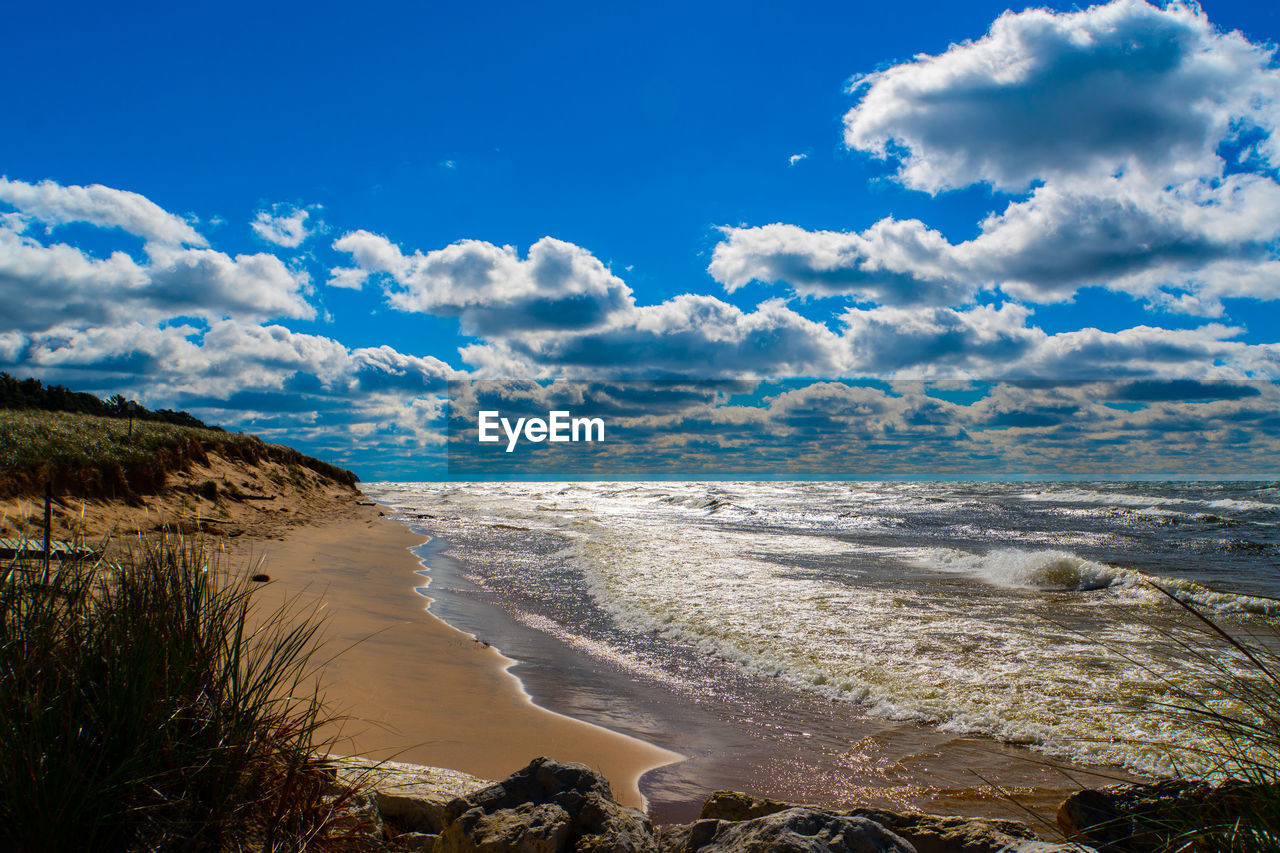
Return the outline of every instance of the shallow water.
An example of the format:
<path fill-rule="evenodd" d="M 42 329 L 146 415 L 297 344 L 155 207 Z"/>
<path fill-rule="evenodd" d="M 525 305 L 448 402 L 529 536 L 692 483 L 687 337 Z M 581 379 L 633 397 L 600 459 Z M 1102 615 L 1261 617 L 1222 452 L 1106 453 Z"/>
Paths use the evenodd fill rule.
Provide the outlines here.
<path fill-rule="evenodd" d="M 365 490 L 440 540 L 428 555 L 434 612 L 522 661 L 516 672 L 540 704 L 657 742 L 692 758 L 646 777 L 644 786 L 658 816 L 684 817 L 706 790 L 726 786 L 833 804 L 873 801 L 991 814 L 989 779 L 1043 811 L 1075 785 L 1043 761 L 1143 774 L 1167 772 L 1174 760 L 1192 765 L 1203 734 L 1173 720 L 1158 705 L 1198 678 L 1193 660 L 1169 652 L 1171 637 L 1203 643 L 1149 579 L 1246 631 L 1280 615 L 1280 490 L 1272 484 L 577 483 L 573 484 L 374 484 Z"/>

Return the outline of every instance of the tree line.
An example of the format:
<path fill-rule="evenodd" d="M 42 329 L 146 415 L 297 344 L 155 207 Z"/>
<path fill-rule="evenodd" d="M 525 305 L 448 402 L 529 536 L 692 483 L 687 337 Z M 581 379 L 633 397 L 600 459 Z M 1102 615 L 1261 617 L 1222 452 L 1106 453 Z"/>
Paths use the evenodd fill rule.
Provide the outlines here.
<path fill-rule="evenodd" d="M 220 430 L 222 428 L 208 425 L 187 412 L 168 409 L 151 410 L 119 394 L 103 399 L 89 393 L 74 391 L 62 385 L 45 385 L 35 378 L 19 379 L 0 371 L 0 409 L 33 409 L 69 412 L 109 417 L 132 417 L 137 420 L 161 422 L 183 426 Z"/>

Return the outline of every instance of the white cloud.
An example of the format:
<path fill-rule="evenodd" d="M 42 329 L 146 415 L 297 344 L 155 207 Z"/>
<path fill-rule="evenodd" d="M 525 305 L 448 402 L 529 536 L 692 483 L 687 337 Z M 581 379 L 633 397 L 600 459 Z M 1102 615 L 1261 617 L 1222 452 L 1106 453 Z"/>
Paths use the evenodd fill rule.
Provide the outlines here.
<path fill-rule="evenodd" d="M 808 153 L 798 153 L 791 155 L 788 159 L 788 166 L 794 166 L 808 157 Z"/>
<path fill-rule="evenodd" d="M 292 393 L 354 401 L 370 394 L 397 391 L 424 392 L 458 376 L 457 372 L 436 358 L 408 356 L 388 347 L 350 349 L 332 338 L 296 332 L 279 325 L 260 325 L 220 319 L 203 331 L 188 325 L 156 325 L 133 322 L 83 329 L 59 326 L 38 334 L 0 336 L 0 364 L 11 363 L 19 356 L 25 368 L 60 381 L 69 377 L 123 373 L 158 397 L 226 399 L 237 394 Z"/>
<path fill-rule="evenodd" d="M 329 271 L 327 286 L 343 289 L 361 290 L 368 278 L 368 272 L 359 268 L 334 268 Z"/>
<path fill-rule="evenodd" d="M 53 226 L 80 222 L 104 228 L 117 228 L 150 242 L 174 245 L 206 246 L 208 242 L 183 219 L 164 210 L 140 194 L 98 185 L 82 186 L 63 186 L 48 180 L 33 184 L 0 177 L 0 201 L 12 206 L 23 215 Z"/>
<path fill-rule="evenodd" d="M 710 296 L 683 294 L 656 305 L 639 307 L 614 315 L 608 325 L 597 329 L 548 335 L 499 337 L 461 350 L 464 359 L 488 377 L 536 375 L 638 377 L 668 376 L 723 377 L 809 375 L 843 375 L 848 364 L 839 337 L 821 324 L 800 316 L 780 301 L 770 300 L 748 312 Z"/>
<path fill-rule="evenodd" d="M 32 238 L 0 227 L 0 299 L 8 308 L 0 317 L 0 328 L 37 330 L 64 323 L 97 324 L 178 316 L 195 316 L 211 319 L 230 317 L 266 319 L 276 317 L 313 318 L 314 310 L 304 298 L 308 285 L 306 274 L 288 269 L 277 257 L 265 254 L 230 256 L 212 249 L 182 248 L 166 244 L 148 244 L 149 261 L 140 263 L 121 251 L 98 260 L 67 244 L 44 245 Z"/>
<path fill-rule="evenodd" d="M 898 221 L 888 217 L 861 233 L 810 231 L 782 223 L 750 228 L 722 228 L 727 239 L 716 246 L 708 272 L 731 293 L 753 280 L 769 283 L 785 282 L 802 295 L 849 294 L 856 300 L 896 305 L 918 304 L 935 305 L 967 302 L 976 290 L 973 283 L 958 272 L 951 246 L 941 234 L 917 220 Z"/>
<path fill-rule="evenodd" d="M 1001 308 L 979 306 L 963 312 L 947 308 L 909 309 L 886 307 L 847 310 L 841 317 L 855 375 L 886 376 L 944 376 L 977 377 L 1002 375 L 1029 355 L 1047 337 L 1041 330 L 1027 326 L 1029 310 L 1009 303 Z"/>
<path fill-rule="evenodd" d="M 1160 10 L 1139 0 L 1121 0 L 1072 14 L 1036 10 L 1002 15 L 985 38 L 865 76 L 855 86 L 862 100 L 846 117 L 846 143 L 854 148 L 899 161 L 898 179 L 908 186 L 933 192 L 984 182 L 1010 191 L 1032 190 L 979 222 L 979 236 L 956 244 L 918 220 L 884 219 L 861 232 L 806 231 L 786 224 L 723 229 L 727 239 L 717 246 L 708 271 L 731 291 L 753 280 L 789 284 L 800 295 L 842 294 L 885 305 L 961 305 L 986 288 L 1037 304 L 1066 301 L 1084 287 L 1101 287 L 1148 300 L 1162 310 L 1216 316 L 1225 297 L 1280 300 L 1280 187 L 1269 167 L 1279 162 L 1276 119 L 1280 112 L 1280 73 L 1271 62 L 1273 48 L 1216 31 L 1198 9 L 1176 5 Z"/>
<path fill-rule="evenodd" d="M 1016 192 L 1038 179 L 1051 180 L 1065 176 L 1102 177 L 1123 169 L 1177 182 L 1220 169 L 1216 146 L 1245 126 L 1275 131 L 1280 75 L 1272 64 L 1272 47 L 1252 44 L 1237 33 L 1218 33 L 1198 7 L 1173 4 L 1162 10 L 1139 0 L 1121 0 L 1070 14 L 1037 9 L 1001 15 L 983 38 L 858 78 L 852 86 L 862 99 L 845 117 L 845 139 L 850 148 L 900 160 L 899 179 L 909 186 L 934 192 L 984 182 Z M 1269 159 L 1278 151 L 1273 138 L 1258 152 Z"/>
<path fill-rule="evenodd" d="M 476 240 L 464 240 L 438 250 L 406 256 L 388 239 L 363 230 L 346 234 L 333 243 L 335 249 L 352 254 L 356 270 L 385 276 L 387 302 L 401 311 L 458 317 L 464 334 L 482 336 L 599 327 L 615 312 L 627 310 L 634 304 L 630 288 L 590 253 L 575 245 L 546 236 L 533 245 L 523 260 L 514 249 Z M 355 280 L 356 274 L 346 268 L 331 273 L 344 282 Z"/>
<path fill-rule="evenodd" d="M 307 221 L 310 216 L 309 210 L 288 204 L 279 203 L 272 206 L 270 210 L 259 210 L 250 224 L 252 230 L 260 238 L 267 242 L 286 248 L 297 248 L 314 232 L 307 227 Z"/>

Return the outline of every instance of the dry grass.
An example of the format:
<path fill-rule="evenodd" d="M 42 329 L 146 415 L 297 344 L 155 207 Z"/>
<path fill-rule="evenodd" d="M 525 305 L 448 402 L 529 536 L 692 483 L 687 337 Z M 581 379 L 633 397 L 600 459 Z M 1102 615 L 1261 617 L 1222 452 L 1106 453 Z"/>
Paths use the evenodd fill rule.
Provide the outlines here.
<path fill-rule="evenodd" d="M 128 421 L 117 418 L 36 410 L 0 410 L 0 498 L 38 494 L 50 482 L 56 494 L 109 499 L 124 499 L 161 490 L 172 472 L 188 470 L 193 464 L 206 464 L 210 453 L 252 464 L 270 460 L 309 470 L 342 485 L 352 486 L 357 480 L 352 473 L 283 446 L 265 443 L 255 436 L 159 422 L 135 422 L 130 436 Z"/>
<path fill-rule="evenodd" d="M 261 612 L 247 573 L 230 573 L 193 540 L 169 537 L 138 543 L 125 559 L 113 562 L 79 561 L 46 568 L 38 561 L 12 562 L 0 568 L 0 849 L 261 851 L 350 849 L 367 829 L 355 807 L 360 792 L 335 787 L 317 730 L 332 723 L 319 694 L 316 652 L 320 627 L 315 611 L 299 611 L 295 601 Z"/>

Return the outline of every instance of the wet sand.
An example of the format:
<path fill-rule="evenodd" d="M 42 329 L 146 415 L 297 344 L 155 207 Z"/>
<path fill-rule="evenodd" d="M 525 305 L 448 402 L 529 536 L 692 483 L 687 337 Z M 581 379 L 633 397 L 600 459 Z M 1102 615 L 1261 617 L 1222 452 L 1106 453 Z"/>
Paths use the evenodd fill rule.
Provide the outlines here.
<path fill-rule="evenodd" d="M 234 556 L 260 558 L 273 583 L 262 595 L 300 595 L 303 601 L 321 600 L 326 624 L 326 652 L 337 655 L 324 674 L 324 690 L 334 709 L 348 716 L 333 751 L 458 769 L 486 779 L 501 779 L 540 755 L 585 763 L 607 776 L 619 801 L 638 807 L 646 805 L 637 784 L 641 775 L 682 756 L 642 741 L 535 706 L 508 668 L 513 662 L 494 648 L 454 628 L 427 612 L 428 600 L 414 590 L 426 583 L 419 560 L 408 551 L 426 538 L 380 516 L 377 508 L 356 506 L 338 520 L 320 521 L 290 529 L 280 540 L 235 543 Z"/>
<path fill-rule="evenodd" d="M 656 824 L 695 820 L 706 797 L 716 789 L 740 790 L 777 799 L 840 808 L 871 805 L 890 809 L 1013 819 L 1049 827 L 1062 800 L 1080 788 L 1136 779 L 1117 768 L 1087 767 L 1051 760 L 1029 749 L 869 715 L 854 705 L 802 694 L 782 683 L 754 678 L 695 651 L 669 662 L 681 677 L 635 663 L 646 654 L 641 638 L 632 638 L 630 655 L 566 632 L 530 612 L 537 603 L 475 581 L 482 573 L 472 561 L 505 556 L 489 538 L 478 549 L 438 538 L 420 550 L 432 576 L 433 612 L 451 624 L 485 638 L 520 660 L 513 670 L 538 705 L 602 725 L 686 755 L 686 760 L 651 770 L 639 782 Z M 565 624 L 597 621 L 588 602 L 577 601 Z M 549 552 L 559 547 L 550 541 L 537 543 Z"/>

